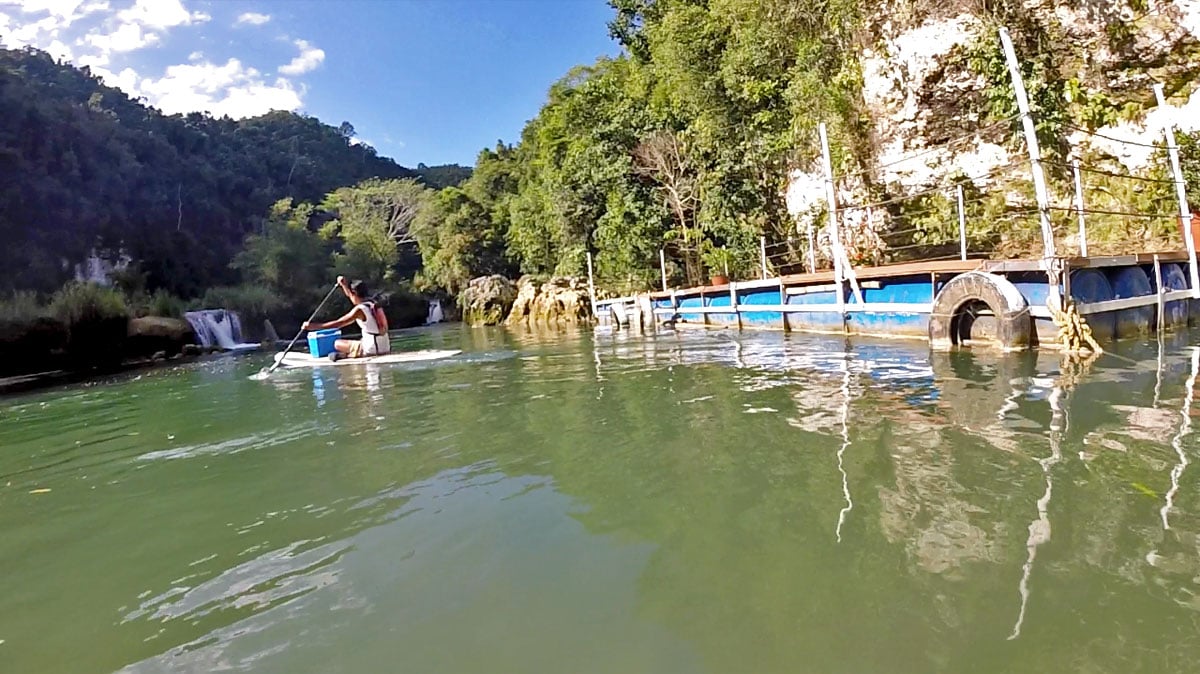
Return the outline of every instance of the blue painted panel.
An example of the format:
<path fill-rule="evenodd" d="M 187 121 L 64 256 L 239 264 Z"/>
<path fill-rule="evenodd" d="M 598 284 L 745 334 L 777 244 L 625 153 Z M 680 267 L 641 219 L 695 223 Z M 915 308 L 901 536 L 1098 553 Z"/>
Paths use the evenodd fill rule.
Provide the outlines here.
<path fill-rule="evenodd" d="M 799 313 L 790 313 L 788 319 L 790 324 L 798 329 L 808 329 L 826 331 L 840 331 L 842 327 L 842 318 L 837 309 L 837 291 L 828 291 L 799 295 L 788 296 L 787 305 L 825 305 L 830 307 L 831 311 L 816 313 L 811 312 Z"/>
<path fill-rule="evenodd" d="M 927 336 L 929 328 L 929 314 L 904 314 L 888 312 L 889 313 L 853 313 L 848 315 L 847 324 L 851 332 L 875 335 Z"/>
<path fill-rule="evenodd" d="M 743 305 L 742 312 L 742 322 L 746 325 L 782 327 L 782 314 L 778 312 L 769 312 L 747 311 L 746 307 L 751 307 L 755 305 L 773 305 L 777 306 L 783 303 L 778 289 L 744 290 L 739 296 L 739 304 Z"/>
<path fill-rule="evenodd" d="M 863 290 L 864 301 L 868 303 L 884 302 L 889 303 L 912 303 L 929 304 L 933 302 L 933 289 L 928 279 L 905 279 L 882 283 L 880 288 L 868 288 Z"/>
<path fill-rule="evenodd" d="M 684 310 L 689 307 L 695 308 L 704 306 L 703 299 L 699 296 L 693 297 L 679 298 L 679 319 L 691 323 L 704 323 L 704 315 L 699 313 L 686 313 Z"/>
<path fill-rule="evenodd" d="M 1070 279 L 1072 298 L 1078 302 L 1099 302 L 1113 299 L 1113 291 L 1111 285 L 1105 275 L 1097 269 L 1083 269 L 1072 272 Z M 1099 314 L 1093 314 L 1086 317 L 1087 322 L 1091 327 L 1093 335 L 1099 342 L 1110 341 L 1116 337 L 1116 315 L 1113 311 Z"/>
<path fill-rule="evenodd" d="M 712 307 L 731 307 L 731 298 L 727 292 L 721 294 L 705 296 L 706 305 Z M 711 313 L 707 315 L 710 324 L 725 325 L 736 324 L 736 316 L 731 313 L 727 314 Z"/>
<path fill-rule="evenodd" d="M 1153 294 L 1148 276 L 1144 270 L 1136 266 L 1131 267 L 1109 268 L 1108 275 L 1114 299 L 1121 299 L 1148 296 Z M 1147 334 L 1155 323 L 1155 306 L 1148 306 L 1126 309 L 1116 312 L 1116 329 L 1118 338 L 1131 337 Z"/>
<path fill-rule="evenodd" d="M 847 323 L 852 332 L 883 335 L 928 336 L 929 314 L 890 313 L 872 314 L 855 313 L 848 316 Z M 929 304 L 933 302 L 933 293 L 931 283 L 926 279 L 917 277 L 893 282 L 883 282 L 879 288 L 868 288 L 863 290 L 864 303 L 898 303 Z"/>

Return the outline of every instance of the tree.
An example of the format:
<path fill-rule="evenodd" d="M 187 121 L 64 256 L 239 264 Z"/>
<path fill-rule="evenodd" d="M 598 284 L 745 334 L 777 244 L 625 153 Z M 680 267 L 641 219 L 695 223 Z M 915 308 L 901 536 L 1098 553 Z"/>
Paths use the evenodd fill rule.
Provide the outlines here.
<path fill-rule="evenodd" d="M 335 217 L 322 230 L 327 237 L 339 236 L 345 249 L 340 265 L 357 275 L 376 281 L 395 279 L 402 249 L 412 249 L 417 240 L 411 229 L 412 223 L 429 198 L 429 190 L 413 179 L 384 180 L 370 179 L 352 187 L 341 188 L 329 194 L 321 206 Z"/>
<path fill-rule="evenodd" d="M 677 247 L 684 259 L 687 278 L 690 283 L 697 284 L 703 279 L 699 263 L 699 246 L 702 234 L 691 226 L 695 212 L 700 204 L 701 173 L 698 167 L 678 134 L 660 129 L 648 136 L 633 149 L 634 173 L 652 179 L 658 186 L 667 205 L 674 214 L 678 228 Z"/>
<path fill-rule="evenodd" d="M 265 285 L 282 297 L 295 297 L 298 292 L 304 292 L 327 284 L 331 259 L 329 243 L 308 227 L 315 209 L 309 204 L 294 205 L 290 199 L 283 199 L 273 205 L 261 233 L 248 235 L 242 250 L 233 258 L 232 267 L 240 272 L 245 279 Z"/>

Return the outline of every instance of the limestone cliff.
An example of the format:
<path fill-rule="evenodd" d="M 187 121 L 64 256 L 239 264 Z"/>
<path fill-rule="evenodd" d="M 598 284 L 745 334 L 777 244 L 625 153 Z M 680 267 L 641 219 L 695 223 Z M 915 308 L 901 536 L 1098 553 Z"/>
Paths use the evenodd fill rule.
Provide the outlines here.
<path fill-rule="evenodd" d="M 1172 123 L 1182 132 L 1200 131 L 1200 0 L 884 0 L 870 8 L 858 57 L 862 76 L 862 105 L 868 122 L 870 142 L 835 151 L 838 197 L 846 205 L 914 194 L 948 182 L 953 175 L 982 189 L 993 187 L 999 167 L 1014 166 L 1014 179 L 1028 178 L 1026 149 L 1013 118 L 1017 111 L 998 36 L 1000 25 L 1011 31 L 1039 122 L 1039 133 L 1049 157 L 1099 156 L 1132 173 L 1161 161 L 1148 146 L 1162 139 L 1163 124 Z M 856 212 L 852 208 L 842 215 L 851 255 L 865 259 L 893 224 L 895 210 Z M 786 196 L 789 211 L 800 220 L 802 230 L 826 204 L 822 172 L 798 169 L 792 173 Z M 1157 107 L 1152 85 L 1162 82 L 1169 100 L 1166 110 Z M 1084 129 L 1138 145 L 1110 141 L 1075 130 Z"/>

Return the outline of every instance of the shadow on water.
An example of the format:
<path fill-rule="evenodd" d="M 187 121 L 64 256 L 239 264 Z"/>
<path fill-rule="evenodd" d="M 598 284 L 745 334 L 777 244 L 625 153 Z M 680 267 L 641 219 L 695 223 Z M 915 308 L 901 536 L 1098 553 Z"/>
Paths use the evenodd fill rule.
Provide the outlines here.
<path fill-rule="evenodd" d="M 434 364 L 324 368 L 247 381 L 258 360 L 159 372 L 104 388 L 74 389 L 21 398 L 0 409 L 0 522 L 0 660 L 20 671 L 332 671 L 680 671 L 829 672 L 1190 671 L 1200 652 L 1195 578 L 1200 577 L 1200 520 L 1191 418 L 1200 353 L 1185 334 L 1159 342 L 1122 344 L 1095 362 L 1074 365 L 1053 354 L 931 353 L 925 344 L 769 333 L 677 332 L 655 334 L 437 328 L 397 336 L 399 349 L 459 348 L 463 356 Z"/>

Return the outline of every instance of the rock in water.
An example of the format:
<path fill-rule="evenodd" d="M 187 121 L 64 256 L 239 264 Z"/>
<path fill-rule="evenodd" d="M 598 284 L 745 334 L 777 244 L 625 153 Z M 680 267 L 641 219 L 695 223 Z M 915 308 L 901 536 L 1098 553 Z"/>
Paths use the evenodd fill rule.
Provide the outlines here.
<path fill-rule="evenodd" d="M 180 354 L 185 346 L 195 342 L 195 332 L 187 320 L 161 317 L 143 317 L 131 319 L 128 324 L 126 347 L 128 354 L 136 357 L 149 355 L 161 351 L 169 355 Z"/>
<path fill-rule="evenodd" d="M 549 324 L 564 323 L 573 324 L 592 321 L 591 302 L 586 280 L 572 277 L 555 277 L 543 283 L 531 276 L 524 276 L 518 283 L 518 292 L 506 322 L 510 324 L 524 323 L 529 324 Z"/>
<path fill-rule="evenodd" d="M 500 325 L 510 310 L 517 295 L 516 288 L 511 280 L 499 275 L 493 275 L 472 279 L 459 297 L 459 303 L 463 311 L 463 320 L 471 326 Z"/>

